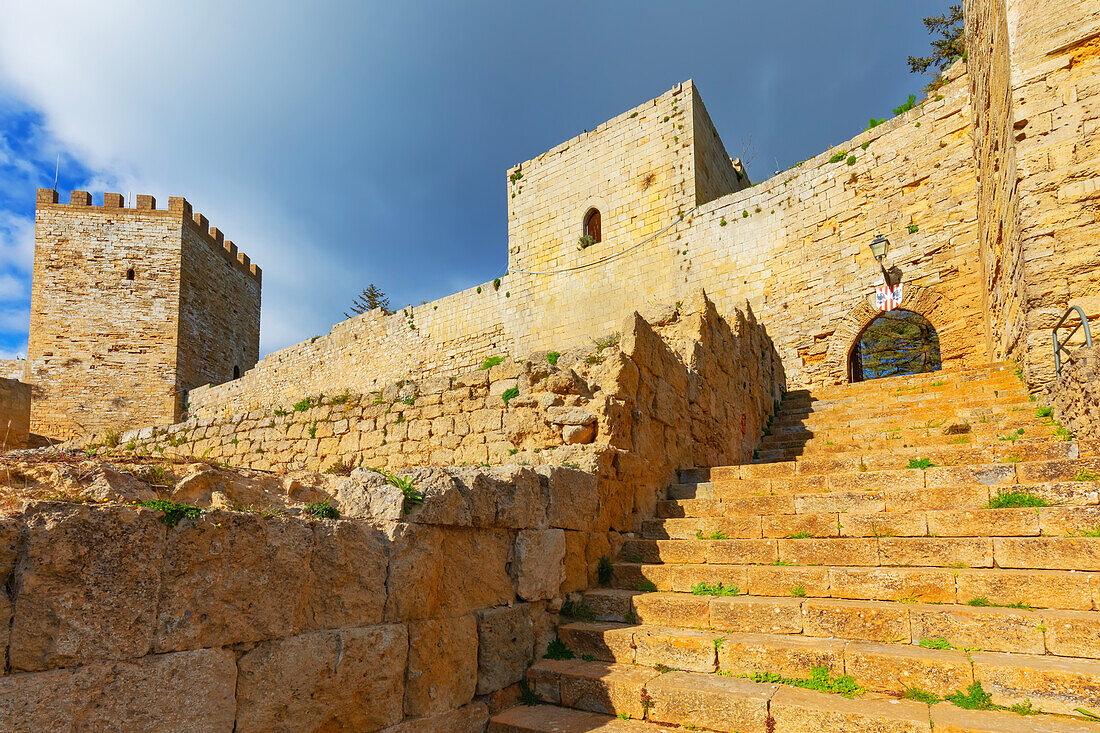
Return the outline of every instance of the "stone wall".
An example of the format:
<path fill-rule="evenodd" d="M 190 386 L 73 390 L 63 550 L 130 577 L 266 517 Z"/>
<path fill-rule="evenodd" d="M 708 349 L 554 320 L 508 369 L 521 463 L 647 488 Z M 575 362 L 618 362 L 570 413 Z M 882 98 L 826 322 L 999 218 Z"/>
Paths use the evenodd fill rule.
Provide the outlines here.
<path fill-rule="evenodd" d="M 0 377 L 0 451 L 27 447 L 29 434 L 31 387 L 19 380 Z"/>
<path fill-rule="evenodd" d="M 1054 408 L 1054 416 L 1079 439 L 1100 439 L 1100 345 L 1092 348 L 1081 347 L 1064 357 L 1061 375 L 1047 386 L 1042 396 L 1042 402 Z"/>
<path fill-rule="evenodd" d="M 282 731 L 334 730 L 459 733 L 483 730 L 490 712 L 515 700 L 525 668 L 545 651 L 565 595 L 595 583 L 599 559 L 618 547 L 617 535 L 595 528 L 600 502 L 594 477 L 569 468 L 467 469 L 419 476 L 424 503 L 403 510 L 400 491 L 382 481 L 344 480 L 342 509 L 352 519 L 328 520 L 211 510 L 168 527 L 160 512 L 129 506 L 32 502 L 20 515 L 0 519 L 0 641 L 6 653 L 6 668 L 0 679 L 0 728 L 9 731 L 71 731 L 126 726 L 127 730 Z"/>
<path fill-rule="evenodd" d="M 625 320 L 618 335 L 598 347 L 565 352 L 552 365 L 545 353 L 520 363 L 512 360 L 452 377 L 402 380 L 373 393 L 299 394 L 289 401 L 242 413 L 219 408 L 201 409 L 185 423 L 124 433 L 121 449 L 222 462 L 237 467 L 267 470 L 346 470 L 363 465 L 393 471 L 428 465 L 575 464 L 599 474 L 608 494 L 626 497 L 609 523 L 619 530 L 630 527 L 630 514 L 650 511 L 656 491 L 668 483 L 677 468 L 739 462 L 750 456 L 784 387 L 784 372 L 770 339 L 749 310 L 737 311 L 728 323 L 701 290 L 677 306 L 658 307 Z"/>
<path fill-rule="evenodd" d="M 1081 304 L 1092 319 L 1100 316 L 1100 139 L 1100 113 L 1100 5 L 1072 0 L 1009 0 L 1006 4 L 1011 55 L 1014 126 L 1022 247 L 1026 279 L 1025 371 L 1032 386 L 1042 385 L 1055 376 L 1049 330 L 1070 304 Z"/>
<path fill-rule="evenodd" d="M 27 382 L 27 367 L 28 363 L 26 359 L 18 358 L 13 359 L 0 359 L 0 377 Z"/>
<path fill-rule="evenodd" d="M 233 242 L 224 242 L 222 234 L 215 229 L 213 237 L 204 222 L 196 222 L 189 208 L 184 213 L 181 241 L 180 292 L 177 379 L 180 391 L 231 381 L 253 367 L 259 359 L 261 274 L 258 268 L 254 271 L 248 256 L 238 252 Z"/>
<path fill-rule="evenodd" d="M 73 191 L 69 205 L 57 204 L 57 192 L 40 188 L 36 213 L 36 237 L 28 353 L 27 379 L 34 387 L 31 422 L 33 432 L 52 437 L 70 437 L 107 429 L 119 430 L 178 419 L 184 390 L 212 380 L 231 378 L 234 362 L 247 369 L 258 358 L 260 271 L 214 228 L 206 232 L 208 222 L 182 198 L 171 198 L 168 210 L 158 209 L 152 196 L 137 196 L 137 208 L 125 208 L 120 194 L 104 194 L 104 206 L 92 206 L 88 192 Z"/>
<path fill-rule="evenodd" d="M 1003 360 L 1022 357 L 1025 301 L 1022 253 L 1017 205 L 1017 175 L 1009 41 L 1004 3 L 987 0 L 968 0 L 965 8 L 974 156 L 977 169 L 978 228 L 982 269 L 983 309 L 986 313 L 986 331 L 987 349 L 991 359 Z"/>

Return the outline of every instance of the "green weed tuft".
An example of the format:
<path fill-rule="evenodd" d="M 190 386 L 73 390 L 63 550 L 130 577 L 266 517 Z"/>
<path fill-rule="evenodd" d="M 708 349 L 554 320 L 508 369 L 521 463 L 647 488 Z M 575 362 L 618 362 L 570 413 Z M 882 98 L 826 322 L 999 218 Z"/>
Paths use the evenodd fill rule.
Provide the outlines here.
<path fill-rule="evenodd" d="M 492 356 L 485 359 L 479 367 L 479 370 L 487 370 L 504 362 L 505 357 L 501 356 Z"/>
<path fill-rule="evenodd" d="M 340 515 L 339 510 L 326 502 L 314 502 L 306 504 L 303 513 L 309 516 L 322 519 L 339 519 Z"/>
<path fill-rule="evenodd" d="M 936 464 L 932 463 L 930 459 L 926 458 L 922 458 L 918 459 L 911 459 L 908 464 L 908 469 L 927 469 L 935 466 Z"/>
<path fill-rule="evenodd" d="M 547 354 L 546 358 L 548 362 L 552 365 L 556 365 L 561 355 L 561 353 L 557 351 L 552 351 Z"/>
<path fill-rule="evenodd" d="M 1039 507 L 1047 507 L 1051 504 L 1044 499 L 1025 490 L 1012 490 L 1000 489 L 995 496 L 989 499 L 985 508 L 993 509 Z"/>
<path fill-rule="evenodd" d="M 733 585 L 726 587 L 721 581 L 715 585 L 711 585 L 705 582 L 701 582 L 692 587 L 692 593 L 695 595 L 718 596 L 736 596 L 740 594 L 739 588 Z"/>
<path fill-rule="evenodd" d="M 609 557 L 605 555 L 599 558 L 597 565 L 597 580 L 601 586 L 608 586 L 611 582 L 613 574 L 613 566 Z"/>
<path fill-rule="evenodd" d="M 850 676 L 846 675 L 833 675 L 826 665 L 811 667 L 810 678 L 789 678 L 773 673 L 757 673 L 749 675 L 749 678 L 759 683 L 782 684 L 829 693 L 838 694 L 849 698 L 863 694 L 867 691 Z"/>
<path fill-rule="evenodd" d="M 574 659 L 575 655 L 559 638 L 555 638 L 548 646 L 544 658 L 554 660 L 565 660 Z"/>
<path fill-rule="evenodd" d="M 203 508 L 161 499 L 146 501 L 137 502 L 137 505 L 162 512 L 161 521 L 170 528 L 175 527 L 183 518 L 198 520 L 202 516 Z"/>

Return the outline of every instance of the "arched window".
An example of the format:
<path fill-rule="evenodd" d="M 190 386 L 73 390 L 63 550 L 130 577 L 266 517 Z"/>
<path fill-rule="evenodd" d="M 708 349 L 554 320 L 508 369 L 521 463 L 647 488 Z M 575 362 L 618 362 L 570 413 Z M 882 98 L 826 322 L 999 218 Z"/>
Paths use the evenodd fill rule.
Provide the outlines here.
<path fill-rule="evenodd" d="M 895 310 L 881 314 L 869 323 L 856 339 L 849 360 L 849 371 L 850 381 L 855 382 L 879 378 L 937 371 L 942 367 L 938 333 L 930 322 L 922 316 L 914 312 L 903 310 Z"/>
<path fill-rule="evenodd" d="M 240 369 L 238 365 L 234 365 L 233 370 L 233 378 L 234 380 L 239 378 L 240 376 Z"/>
<path fill-rule="evenodd" d="M 602 241 L 602 225 L 600 210 L 592 208 L 586 215 L 583 223 L 584 235 L 591 238 L 593 243 L 598 243 Z"/>
<path fill-rule="evenodd" d="M 132 267 L 126 270 L 126 279 L 129 281 L 135 281 L 135 271 Z"/>

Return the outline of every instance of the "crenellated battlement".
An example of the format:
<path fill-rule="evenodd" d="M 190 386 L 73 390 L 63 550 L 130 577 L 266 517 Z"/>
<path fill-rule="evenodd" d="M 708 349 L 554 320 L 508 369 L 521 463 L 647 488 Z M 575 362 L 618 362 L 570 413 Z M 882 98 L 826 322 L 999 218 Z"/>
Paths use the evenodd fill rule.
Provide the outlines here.
<path fill-rule="evenodd" d="M 135 197 L 135 206 L 127 207 L 122 193 L 104 193 L 102 206 L 93 206 L 91 193 L 84 191 L 71 191 L 69 204 L 60 204 L 58 193 L 55 189 L 38 188 L 37 193 L 37 206 L 97 209 L 117 214 L 124 212 L 143 215 L 154 214 L 179 218 L 193 231 L 198 234 L 207 245 L 235 269 L 255 279 L 258 283 L 262 283 L 262 270 L 230 240 L 226 240 L 222 231 L 215 227 L 210 227 L 207 217 L 193 211 L 191 204 L 183 197 L 169 197 L 167 209 L 158 209 L 155 196 L 140 194 Z"/>

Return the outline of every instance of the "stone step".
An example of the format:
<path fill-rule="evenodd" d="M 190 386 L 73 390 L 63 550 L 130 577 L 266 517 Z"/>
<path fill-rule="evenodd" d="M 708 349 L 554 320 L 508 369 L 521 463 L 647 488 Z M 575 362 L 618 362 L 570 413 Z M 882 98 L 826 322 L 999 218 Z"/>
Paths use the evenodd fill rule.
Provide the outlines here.
<path fill-rule="evenodd" d="M 888 445 L 884 447 L 868 447 L 828 451 L 817 451 L 807 454 L 801 453 L 799 449 L 787 449 L 762 452 L 752 459 L 754 464 L 795 461 L 802 473 L 835 471 L 835 466 L 853 470 L 876 470 L 905 468 L 911 460 L 929 459 L 935 465 L 951 465 L 1000 462 L 1029 462 L 1081 458 L 1079 443 L 1050 437 L 1009 441 L 921 446 Z M 802 466 L 826 466 L 812 471 Z"/>
<path fill-rule="evenodd" d="M 702 518 L 740 520 L 788 515 L 829 514 L 867 515 L 871 514 L 951 510 L 982 510 L 1004 493 L 1022 493 L 1036 497 L 1053 507 L 1084 507 L 1097 505 L 1100 481 L 1084 481 L 1011 484 L 1012 473 L 985 472 L 984 476 L 991 484 L 981 483 L 982 477 L 971 483 L 953 483 L 947 474 L 944 482 L 925 486 L 920 479 L 898 474 L 868 478 L 851 474 L 852 489 L 841 489 L 842 482 L 833 483 L 837 488 L 828 491 L 827 482 L 810 477 L 771 480 L 765 483 L 738 482 L 732 485 L 719 483 L 705 488 L 710 497 L 659 500 L 656 509 L 657 519 Z M 891 531 L 888 526 L 880 535 Z M 790 522 L 808 520 L 777 520 Z M 999 478 L 1003 483 L 993 484 Z"/>
<path fill-rule="evenodd" d="M 948 703 L 940 703 L 927 708 L 911 701 L 869 699 L 865 696 L 851 700 L 834 695 L 782 686 L 768 700 L 768 710 L 772 717 L 772 729 L 777 733 L 879 733 L 899 731 L 950 733 L 1084 733 L 1100 731 L 1100 723 L 1090 723 L 1067 716 L 1041 715 L 1024 716 L 1008 711 L 967 710 Z M 668 733 L 692 728 L 671 727 L 652 722 L 628 719 L 552 705 L 517 706 L 494 716 L 488 728 L 489 733 Z M 689 723 L 694 729 L 699 730 L 697 723 Z M 755 729 L 745 728 L 746 733 Z"/>
<path fill-rule="evenodd" d="M 741 593 L 758 596 L 829 598 L 859 600 L 964 604 L 987 602 L 1001 606 L 1020 605 L 1028 607 L 1088 611 L 1100 608 L 1100 574 L 1074 570 L 1032 570 L 989 568 L 958 569 L 950 568 L 835 567 L 779 565 L 737 565 L 703 564 L 686 562 L 681 564 L 638 564 L 613 566 L 613 583 L 625 593 L 636 591 L 640 584 L 662 591 L 690 592 L 699 582 L 737 587 Z"/>
<path fill-rule="evenodd" d="M 773 429 L 799 425 L 811 428 L 836 428 L 895 423 L 894 428 L 914 427 L 936 422 L 943 424 L 965 420 L 980 421 L 982 417 L 995 414 L 1018 413 L 1022 416 L 1035 414 L 1036 404 L 1020 393 L 1009 396 L 983 396 L 937 397 L 921 401 L 899 402 L 892 404 L 861 404 L 809 410 L 776 413 L 769 426 Z"/>
<path fill-rule="evenodd" d="M 642 521 L 642 538 L 660 540 L 690 540 L 721 536 L 729 539 L 863 537 L 986 537 L 1041 536 L 1067 537 L 1100 531 L 1100 506 L 1070 506 L 992 509 L 987 508 L 865 513 L 836 511 L 737 517 L 716 516 L 674 517 Z M 722 503 L 704 499 L 661 503 L 662 514 L 711 508 L 721 512 Z"/>
<path fill-rule="evenodd" d="M 904 567 L 999 568 L 1100 571 L 1100 537 L 877 537 L 791 538 L 740 539 L 652 540 L 630 539 L 623 546 L 621 557 L 659 558 L 660 562 L 731 565 L 790 564 L 801 566 L 887 566 Z M 617 563 L 622 566 L 635 563 Z"/>
<path fill-rule="evenodd" d="M 911 456 L 895 456 L 885 453 L 851 457 L 803 458 L 779 463 L 761 464 L 746 464 L 685 470 L 681 476 L 681 483 L 695 483 L 767 478 L 789 478 L 795 476 L 812 476 L 840 473 L 860 473 L 907 470 Z M 961 447 L 944 448 L 940 453 L 927 452 L 919 457 L 929 459 L 934 467 L 961 468 L 971 465 L 1009 464 L 1017 466 L 1018 483 L 1074 480 L 1082 473 L 1100 476 L 1100 443 L 1089 441 L 1083 450 L 1080 441 L 1065 442 L 1067 451 L 1077 450 L 1078 458 L 1028 461 L 1011 453 L 1004 458 L 1017 460 L 996 460 L 995 454 L 1000 454 L 1004 449 Z"/>
<path fill-rule="evenodd" d="M 1046 424 L 1027 424 L 1013 423 L 1011 427 L 1001 424 L 987 430 L 979 430 L 972 428 L 968 433 L 944 433 L 941 429 L 934 432 L 924 429 L 898 431 L 854 432 L 815 432 L 810 430 L 769 434 L 762 439 L 758 451 L 762 458 L 776 451 L 802 451 L 796 455 L 830 455 L 853 451 L 873 452 L 879 450 L 918 447 L 924 448 L 957 445 L 993 445 L 1014 441 L 1039 439 L 1068 442 L 1058 426 Z M 1023 437 L 1016 437 L 1020 428 L 1024 429 Z"/>
<path fill-rule="evenodd" d="M 678 670 L 668 674 L 697 673 L 688 680 L 700 689 L 711 689 L 717 679 L 738 680 L 729 690 L 743 690 L 755 697 L 764 696 L 765 690 L 750 688 L 748 680 L 715 675 L 720 671 L 736 674 L 735 670 L 762 664 L 786 664 L 788 670 L 813 659 L 831 660 L 868 689 L 899 694 L 910 688 L 946 692 L 951 688 L 962 689 L 972 680 L 981 682 L 996 704 L 1009 705 L 1030 701 L 1036 710 L 1072 715 L 1077 707 L 1092 709 L 1100 705 L 1100 682 L 1096 660 L 1028 654 L 927 649 L 890 640 L 873 644 L 857 639 L 842 640 L 825 638 L 799 646 L 771 647 L 758 636 L 747 641 L 730 631 L 645 625 L 577 622 L 558 627 L 561 640 L 578 657 L 625 665 Z M 661 674 L 644 685 L 653 701 L 651 713 L 660 706 L 658 690 L 667 690 L 677 678 Z M 675 718 L 659 712 L 648 716 L 652 721 L 713 727 L 707 720 Z M 689 706 L 697 710 L 722 704 L 718 698 Z M 844 697 L 828 701 L 835 706 Z M 873 700 L 855 700 L 865 706 Z M 809 675 L 808 666 L 799 676 Z"/>
<path fill-rule="evenodd" d="M 658 726 L 635 720 L 621 720 L 616 717 L 551 705 L 516 706 L 497 714 L 490 721 L 486 733 L 665 733 L 665 729 Z"/>
<path fill-rule="evenodd" d="M 884 643 L 920 644 L 921 640 L 942 640 L 956 649 L 1100 659 L 1100 611 L 1033 610 L 934 603 L 763 596 L 710 596 L 679 592 L 634 592 L 611 589 L 588 590 L 583 600 L 586 607 L 598 620 L 617 621 L 633 620 L 642 624 L 693 629 L 711 629 L 732 633 L 863 640 Z M 939 597 L 951 597 L 953 591 Z"/>
<path fill-rule="evenodd" d="M 1100 478 L 1100 458 L 1091 458 L 1012 463 L 980 463 L 924 468 L 901 468 L 889 470 L 839 470 L 831 472 L 807 474 L 796 472 L 794 464 L 771 464 L 774 469 L 790 465 L 791 470 L 760 472 L 776 474 L 744 477 L 721 475 L 709 481 L 690 484 L 676 484 L 669 498 L 716 498 L 725 500 L 833 492 L 896 491 L 966 487 L 1004 487 L 1014 485 L 1059 484 L 1095 485 Z M 769 465 L 759 465 L 751 469 L 767 469 Z"/>

